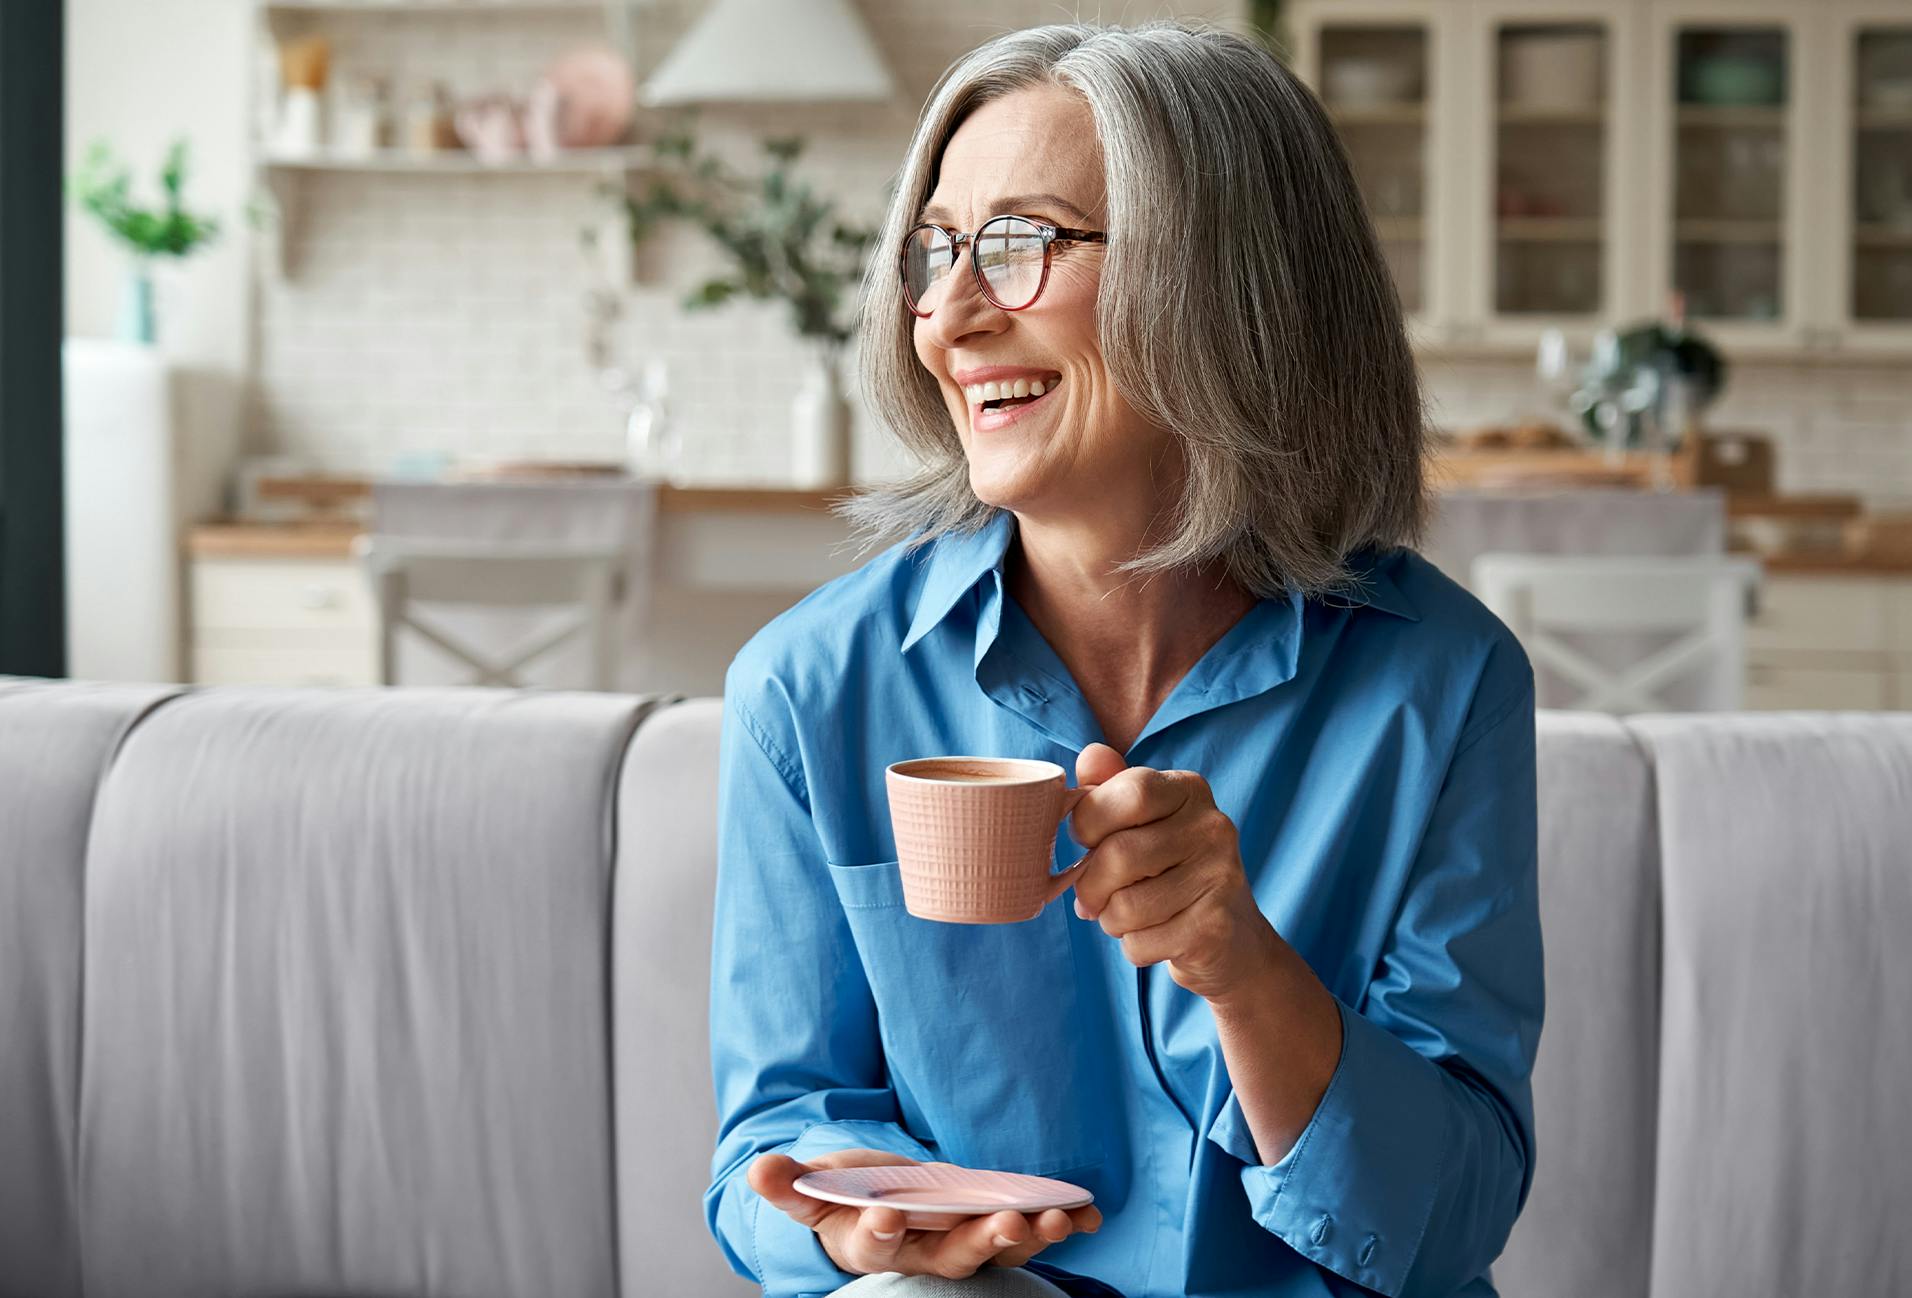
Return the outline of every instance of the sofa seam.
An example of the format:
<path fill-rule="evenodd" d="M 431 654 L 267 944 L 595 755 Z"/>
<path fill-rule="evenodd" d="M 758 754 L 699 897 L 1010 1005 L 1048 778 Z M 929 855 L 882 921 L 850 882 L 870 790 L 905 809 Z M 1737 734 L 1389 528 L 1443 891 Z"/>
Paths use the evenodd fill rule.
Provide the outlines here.
<path fill-rule="evenodd" d="M 79 929 L 76 954 L 78 963 L 73 1064 L 74 1092 L 72 1097 L 73 1129 L 68 1154 L 72 1170 L 73 1212 L 77 1254 L 74 1271 L 79 1287 L 79 1298 L 85 1298 L 88 1291 L 87 1266 L 87 1223 L 84 1205 L 82 1151 L 87 1064 L 88 932 L 91 911 L 92 869 L 100 803 L 107 781 L 133 732 L 166 706 L 199 692 L 188 684 L 174 684 L 162 696 L 148 701 L 122 723 L 97 771 L 87 811 L 87 828 L 81 856 Z"/>
<path fill-rule="evenodd" d="M 619 796 L 630 750 L 642 728 L 657 715 L 686 700 L 684 695 L 676 692 L 637 697 L 625 722 L 609 772 L 605 793 L 602 849 L 604 854 L 605 892 L 602 975 L 604 991 L 605 1082 L 611 1129 L 610 1192 L 610 1246 L 615 1293 L 624 1293 L 622 1218 L 621 1165 L 616 1153 L 620 1110 L 617 1090 L 618 1016 L 616 1010 L 616 899 L 618 887 Z"/>

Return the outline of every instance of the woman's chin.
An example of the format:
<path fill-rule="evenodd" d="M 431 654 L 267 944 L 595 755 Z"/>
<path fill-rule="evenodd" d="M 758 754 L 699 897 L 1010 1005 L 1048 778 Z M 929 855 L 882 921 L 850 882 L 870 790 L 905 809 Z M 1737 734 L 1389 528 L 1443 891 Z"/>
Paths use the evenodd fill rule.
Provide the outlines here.
<path fill-rule="evenodd" d="M 997 508 L 1020 512 L 1041 495 L 1035 475 L 1017 470 L 1016 466 L 1000 466 L 979 465 L 973 458 L 970 463 L 969 479 L 972 493 L 983 503 Z"/>

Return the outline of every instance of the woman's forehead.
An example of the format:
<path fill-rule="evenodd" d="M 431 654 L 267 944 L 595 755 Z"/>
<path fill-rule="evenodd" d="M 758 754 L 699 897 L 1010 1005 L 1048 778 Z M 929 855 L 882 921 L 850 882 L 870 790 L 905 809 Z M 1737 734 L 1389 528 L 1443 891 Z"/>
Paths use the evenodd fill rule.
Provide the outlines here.
<path fill-rule="evenodd" d="M 1099 212 L 1104 201 L 1104 174 L 1100 147 L 1088 106 L 1078 95 L 1057 87 L 1017 91 L 980 107 L 959 126 L 944 150 L 929 205 L 954 218 L 967 221 L 997 213 L 993 203 L 1006 195 L 1054 194 L 1083 213 Z"/>

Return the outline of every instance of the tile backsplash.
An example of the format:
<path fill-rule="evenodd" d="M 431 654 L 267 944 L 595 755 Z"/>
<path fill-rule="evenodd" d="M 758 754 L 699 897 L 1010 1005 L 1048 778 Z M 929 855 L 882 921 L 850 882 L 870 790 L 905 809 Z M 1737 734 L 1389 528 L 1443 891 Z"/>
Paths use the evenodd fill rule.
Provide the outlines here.
<path fill-rule="evenodd" d="M 579 237 L 610 210 L 593 177 L 549 174 L 389 174 L 343 171 L 301 174 L 289 277 L 260 276 L 255 312 L 257 375 L 247 441 L 251 452 L 295 454 L 338 469 L 381 471 L 416 454 L 509 458 L 615 459 L 622 454 L 623 410 L 587 362 L 588 295 L 597 279 Z M 789 413 L 806 358 L 778 308 L 752 304 L 687 315 L 678 301 L 714 263 L 696 234 L 674 231 L 639 260 L 647 273 L 621 290 L 616 359 L 633 370 L 651 355 L 665 357 L 686 476 L 702 482 L 776 482 L 786 477 Z M 999 32 L 1078 16 L 1128 22 L 1171 14 L 1236 23 L 1241 0 L 1184 0 L 1174 5 L 1092 0 L 974 0 L 958 5 L 900 5 L 864 0 L 857 5 L 901 89 L 893 104 L 868 106 L 712 107 L 700 113 L 700 138 L 744 166 L 754 166 L 756 139 L 796 133 L 810 140 L 800 171 L 859 220 L 875 221 L 927 90 L 955 57 Z M 572 7 L 548 12 L 324 15 L 311 21 L 334 40 L 334 76 L 360 69 L 390 75 L 399 91 L 419 77 L 442 79 L 456 96 L 528 87 L 545 61 L 568 45 L 603 32 L 600 18 Z M 649 72 L 702 10 L 702 0 L 648 0 L 635 9 L 640 78 Z M 865 412 L 859 410 L 855 472 L 861 478 L 887 476 L 905 463 Z"/>

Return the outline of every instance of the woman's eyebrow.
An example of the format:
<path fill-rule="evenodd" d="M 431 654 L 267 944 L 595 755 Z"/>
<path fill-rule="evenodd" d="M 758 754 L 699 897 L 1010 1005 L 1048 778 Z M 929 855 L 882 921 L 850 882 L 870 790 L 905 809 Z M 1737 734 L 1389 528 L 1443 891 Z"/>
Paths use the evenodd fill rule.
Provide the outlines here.
<path fill-rule="evenodd" d="M 992 215 L 1021 212 L 1033 208 L 1049 207 L 1072 213 L 1077 219 L 1088 220 L 1088 214 L 1067 199 L 1055 194 L 1047 192 L 1006 196 L 993 201 L 991 207 Z M 923 209 L 919 220 L 946 223 L 954 219 L 952 214 L 939 204 L 931 204 Z"/>

